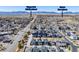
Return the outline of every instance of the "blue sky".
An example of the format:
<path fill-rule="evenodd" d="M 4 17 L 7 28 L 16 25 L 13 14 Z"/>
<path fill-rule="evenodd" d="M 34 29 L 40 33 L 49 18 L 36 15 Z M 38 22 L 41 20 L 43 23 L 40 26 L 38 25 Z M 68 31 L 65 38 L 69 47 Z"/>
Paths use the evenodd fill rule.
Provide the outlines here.
<path fill-rule="evenodd" d="M 7 12 L 16 11 L 25 11 L 25 6 L 0 6 L 0 11 L 6 11 L 4 12 L 9 11 Z M 37 6 L 37 10 L 38 9 L 37 11 L 51 11 L 57 12 L 57 8 L 60 6 Z M 65 7 L 69 10 L 67 11 L 79 12 L 79 6 L 67 6 Z"/>

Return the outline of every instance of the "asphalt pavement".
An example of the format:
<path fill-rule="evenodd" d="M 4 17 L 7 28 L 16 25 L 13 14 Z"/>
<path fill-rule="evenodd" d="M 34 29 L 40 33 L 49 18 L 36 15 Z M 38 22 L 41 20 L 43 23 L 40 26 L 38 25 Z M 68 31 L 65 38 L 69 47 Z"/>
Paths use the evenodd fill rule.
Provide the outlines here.
<path fill-rule="evenodd" d="M 77 52 L 77 46 L 74 45 L 69 39 L 70 38 L 67 38 L 65 34 L 61 33 L 63 36 L 66 42 L 67 42 L 71 45 L 72 49 L 72 52 Z"/>
<path fill-rule="evenodd" d="M 30 30 L 30 26 L 32 25 L 36 18 L 36 15 L 34 18 L 23 30 L 19 31 L 17 35 L 12 39 L 16 40 L 8 47 L 7 48 L 5 51 L 6 52 L 16 52 L 17 44 L 18 46 L 18 41 L 19 41 L 23 38 L 24 34 L 25 33 Z"/>

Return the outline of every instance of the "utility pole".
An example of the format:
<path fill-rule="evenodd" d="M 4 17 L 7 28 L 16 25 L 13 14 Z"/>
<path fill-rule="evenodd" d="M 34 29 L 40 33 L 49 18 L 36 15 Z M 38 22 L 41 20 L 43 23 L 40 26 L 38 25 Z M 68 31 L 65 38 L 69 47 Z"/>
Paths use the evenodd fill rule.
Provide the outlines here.
<path fill-rule="evenodd" d="M 61 15 L 63 19 L 63 11 L 67 11 L 68 9 L 67 10 L 65 6 L 58 6 L 60 7 L 56 10 L 61 11 Z"/>

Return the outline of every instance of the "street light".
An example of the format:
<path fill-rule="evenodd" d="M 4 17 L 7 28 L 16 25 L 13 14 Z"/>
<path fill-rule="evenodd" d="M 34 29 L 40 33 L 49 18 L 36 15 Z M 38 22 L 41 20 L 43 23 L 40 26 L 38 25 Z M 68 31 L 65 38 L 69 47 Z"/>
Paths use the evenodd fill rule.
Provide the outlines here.
<path fill-rule="evenodd" d="M 30 12 L 30 18 L 32 18 L 32 12 L 33 10 L 37 10 L 36 6 L 26 6 L 25 10 L 29 10 Z"/>
<path fill-rule="evenodd" d="M 67 11 L 68 9 L 67 10 L 65 6 L 59 6 L 58 11 L 62 11 L 61 14 L 62 18 L 63 16 L 63 11 Z"/>

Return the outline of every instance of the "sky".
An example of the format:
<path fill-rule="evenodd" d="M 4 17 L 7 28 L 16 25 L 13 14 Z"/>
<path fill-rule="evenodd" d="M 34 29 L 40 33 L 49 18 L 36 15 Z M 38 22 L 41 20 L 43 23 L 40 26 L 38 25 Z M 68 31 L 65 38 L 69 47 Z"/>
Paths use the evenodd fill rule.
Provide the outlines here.
<path fill-rule="evenodd" d="M 25 11 L 25 6 L 0 6 L 0 11 L 8 12 L 19 11 Z M 57 9 L 59 6 L 36 6 L 38 10 L 36 11 L 49 11 L 58 12 Z M 67 6 L 65 7 L 69 10 L 67 11 L 78 12 L 79 12 L 79 6 Z"/>

